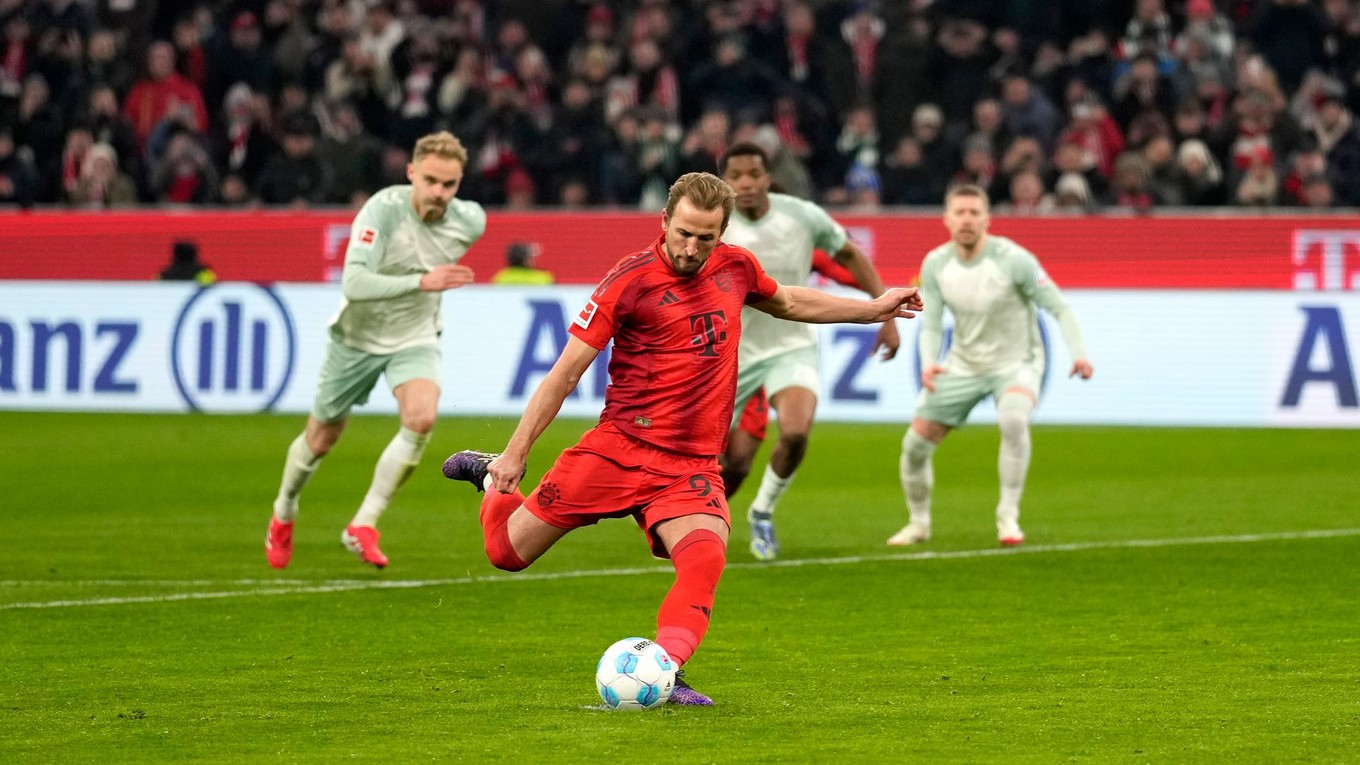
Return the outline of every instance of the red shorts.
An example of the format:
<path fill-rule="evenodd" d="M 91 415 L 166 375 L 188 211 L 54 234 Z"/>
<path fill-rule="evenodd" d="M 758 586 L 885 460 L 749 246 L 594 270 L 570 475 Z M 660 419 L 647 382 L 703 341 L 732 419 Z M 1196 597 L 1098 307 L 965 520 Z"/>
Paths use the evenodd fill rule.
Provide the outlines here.
<path fill-rule="evenodd" d="M 715 515 L 730 527 L 730 515 L 716 457 L 695 457 L 669 452 L 639 441 L 606 422 L 588 431 L 576 445 L 563 452 L 523 504 L 532 514 L 550 525 L 567 530 L 595 524 L 602 519 L 632 516 L 648 535 L 653 554 L 663 559 L 669 555 L 653 530 L 656 525 L 668 519 L 699 514 Z"/>
<path fill-rule="evenodd" d="M 749 399 L 738 423 L 738 428 L 752 436 L 757 440 L 762 441 L 766 438 L 766 430 L 769 417 L 768 403 L 763 386 Z"/>

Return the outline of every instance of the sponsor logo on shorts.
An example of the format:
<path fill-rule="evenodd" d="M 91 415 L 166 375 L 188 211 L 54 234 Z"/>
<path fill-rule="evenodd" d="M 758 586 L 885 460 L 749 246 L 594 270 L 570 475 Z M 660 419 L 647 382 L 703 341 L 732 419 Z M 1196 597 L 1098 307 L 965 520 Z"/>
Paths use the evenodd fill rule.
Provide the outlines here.
<path fill-rule="evenodd" d="M 651 418 L 638 416 L 633 419 L 634 424 L 640 427 L 649 428 L 651 427 L 653 422 Z"/>

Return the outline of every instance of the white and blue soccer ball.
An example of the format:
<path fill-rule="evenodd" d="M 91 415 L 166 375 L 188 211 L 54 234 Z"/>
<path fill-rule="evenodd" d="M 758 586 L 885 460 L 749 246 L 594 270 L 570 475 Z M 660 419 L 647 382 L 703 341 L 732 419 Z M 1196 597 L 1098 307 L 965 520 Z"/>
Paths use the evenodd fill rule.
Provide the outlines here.
<path fill-rule="evenodd" d="M 677 665 L 660 645 L 646 638 L 632 637 L 615 642 L 604 652 L 597 667 L 596 688 L 605 705 L 614 709 L 650 709 L 663 705 L 669 698 L 674 688 Z"/>

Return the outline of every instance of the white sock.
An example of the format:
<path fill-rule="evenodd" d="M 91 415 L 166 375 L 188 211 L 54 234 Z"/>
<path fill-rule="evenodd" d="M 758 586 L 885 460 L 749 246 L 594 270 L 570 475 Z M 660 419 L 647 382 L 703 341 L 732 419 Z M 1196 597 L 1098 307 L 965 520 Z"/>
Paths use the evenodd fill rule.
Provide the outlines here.
<path fill-rule="evenodd" d="M 298 511 L 297 497 L 319 465 L 321 458 L 314 455 L 307 444 L 305 432 L 294 439 L 287 452 L 284 471 L 278 495 L 274 503 L 274 517 L 282 522 L 293 522 Z"/>
<path fill-rule="evenodd" d="M 927 527 L 931 526 L 931 500 L 933 488 L 933 471 L 932 456 L 937 444 L 923 437 L 909 427 L 902 443 L 902 452 L 899 464 L 900 477 L 909 513 L 910 522 Z"/>
<path fill-rule="evenodd" d="M 376 465 L 372 483 L 350 525 L 375 526 L 396 492 L 410 476 L 418 465 L 426 445 L 430 438 L 430 434 L 419 434 L 403 426 L 382 453 Z"/>
<path fill-rule="evenodd" d="M 755 498 L 752 502 L 752 510 L 773 514 L 776 508 L 777 503 L 788 488 L 796 475 L 796 471 L 786 478 L 778 476 L 771 466 L 767 464 Z"/>
<path fill-rule="evenodd" d="M 1000 481 L 1000 497 L 996 512 L 997 521 L 1018 522 L 1019 505 L 1024 489 L 1031 456 L 1031 440 L 1028 424 L 1033 405 L 1028 397 L 1016 394 L 1002 395 L 998 408 L 998 423 L 1001 433 L 1001 441 L 998 460 L 998 473 Z"/>

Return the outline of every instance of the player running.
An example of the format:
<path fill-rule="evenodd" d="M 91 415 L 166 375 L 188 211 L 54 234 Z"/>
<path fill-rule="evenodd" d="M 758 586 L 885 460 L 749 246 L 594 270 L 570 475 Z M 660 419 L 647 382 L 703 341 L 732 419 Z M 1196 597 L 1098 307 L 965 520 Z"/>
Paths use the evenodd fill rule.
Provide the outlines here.
<path fill-rule="evenodd" d="M 1089 379 L 1093 373 L 1075 316 L 1033 254 L 1007 238 L 988 235 L 988 199 L 985 190 L 975 185 L 960 185 L 946 195 L 944 221 L 952 239 L 926 254 L 921 271 L 921 291 L 930 308 L 919 336 L 922 387 L 914 419 L 903 441 L 900 474 L 909 512 L 909 523 L 887 541 L 891 545 L 910 545 L 928 540 L 931 535 L 932 453 L 949 431 L 963 424 L 971 410 L 988 395 L 995 399 L 1001 438 L 999 461 L 1000 498 L 995 514 L 998 539 L 1003 546 L 1020 545 L 1025 538 L 1017 519 L 1031 454 L 1029 419 L 1038 399 L 1045 361 L 1036 312 L 1041 307 L 1057 319 L 1064 340 L 1074 361 L 1069 375 Z M 954 317 L 953 341 L 943 365 L 939 361 L 942 344 L 942 312 L 946 306 Z"/>
<path fill-rule="evenodd" d="M 795 325 L 748 309 L 742 318 L 746 326 L 740 351 L 740 371 L 737 383 L 737 404 L 740 408 L 762 386 L 778 416 L 779 436 L 746 517 L 750 527 L 750 551 L 757 559 L 767 561 L 777 557 L 779 548 L 773 531 L 776 504 L 789 487 L 805 455 L 816 409 L 819 380 L 817 335 L 811 327 Z M 850 240 L 845 229 L 816 204 L 772 191 L 766 152 L 755 143 L 739 142 L 728 148 L 718 163 L 723 178 L 737 191 L 736 209 L 723 241 L 749 249 L 772 276 L 784 284 L 807 284 L 815 249 L 829 253 L 851 273 L 860 287 L 873 296 L 884 290 L 880 276 L 865 254 Z M 742 482 L 751 464 L 735 454 L 724 460 L 724 477 L 729 497 Z M 894 321 L 881 326 L 874 350 L 884 349 L 883 359 L 895 357 L 900 342 Z"/>
<path fill-rule="evenodd" d="M 289 565 L 299 494 L 324 457 L 340 438 L 352 408 L 367 401 L 380 376 L 385 376 L 398 402 L 400 430 L 379 457 L 370 487 L 340 541 L 363 562 L 383 569 L 389 562 L 379 547 L 378 518 L 420 461 L 436 419 L 442 364 L 440 345 L 442 292 L 472 283 L 473 270 L 457 263 L 486 230 L 486 214 L 478 203 L 456 198 L 468 156 L 459 140 L 446 131 L 419 138 L 406 173 L 412 184 L 388 187 L 374 194 L 355 217 L 342 277 L 343 297 L 339 310 L 329 323 L 330 338 L 320 374 L 315 402 L 304 432 L 290 444 L 265 543 L 267 561 L 277 569 Z"/>
<path fill-rule="evenodd" d="M 724 563 L 731 522 L 717 463 L 732 419 L 744 304 L 792 321 L 875 323 L 913 315 L 922 306 L 915 288 L 893 288 L 872 301 L 847 299 L 802 286 L 783 286 L 767 275 L 750 251 L 720 242 L 735 203 L 732 188 L 711 173 L 689 173 L 673 183 L 662 219 L 663 234 L 646 249 L 622 259 L 605 277 L 572 324 L 565 349 L 536 390 L 503 454 L 460 451 L 445 461 L 444 474 L 486 491 L 480 510 L 486 553 L 493 566 L 510 571 L 524 570 L 571 530 L 608 518 L 631 517 L 646 531 L 653 554 L 672 561 L 677 577 L 659 608 L 657 641 L 682 667 L 693 655 L 707 629 Z M 610 378 L 600 422 L 559 457 L 527 499 L 518 489 L 532 445 L 553 420 L 585 371 L 612 339 Z M 712 700 L 692 689 L 680 674 L 671 704 L 712 705 Z"/>

